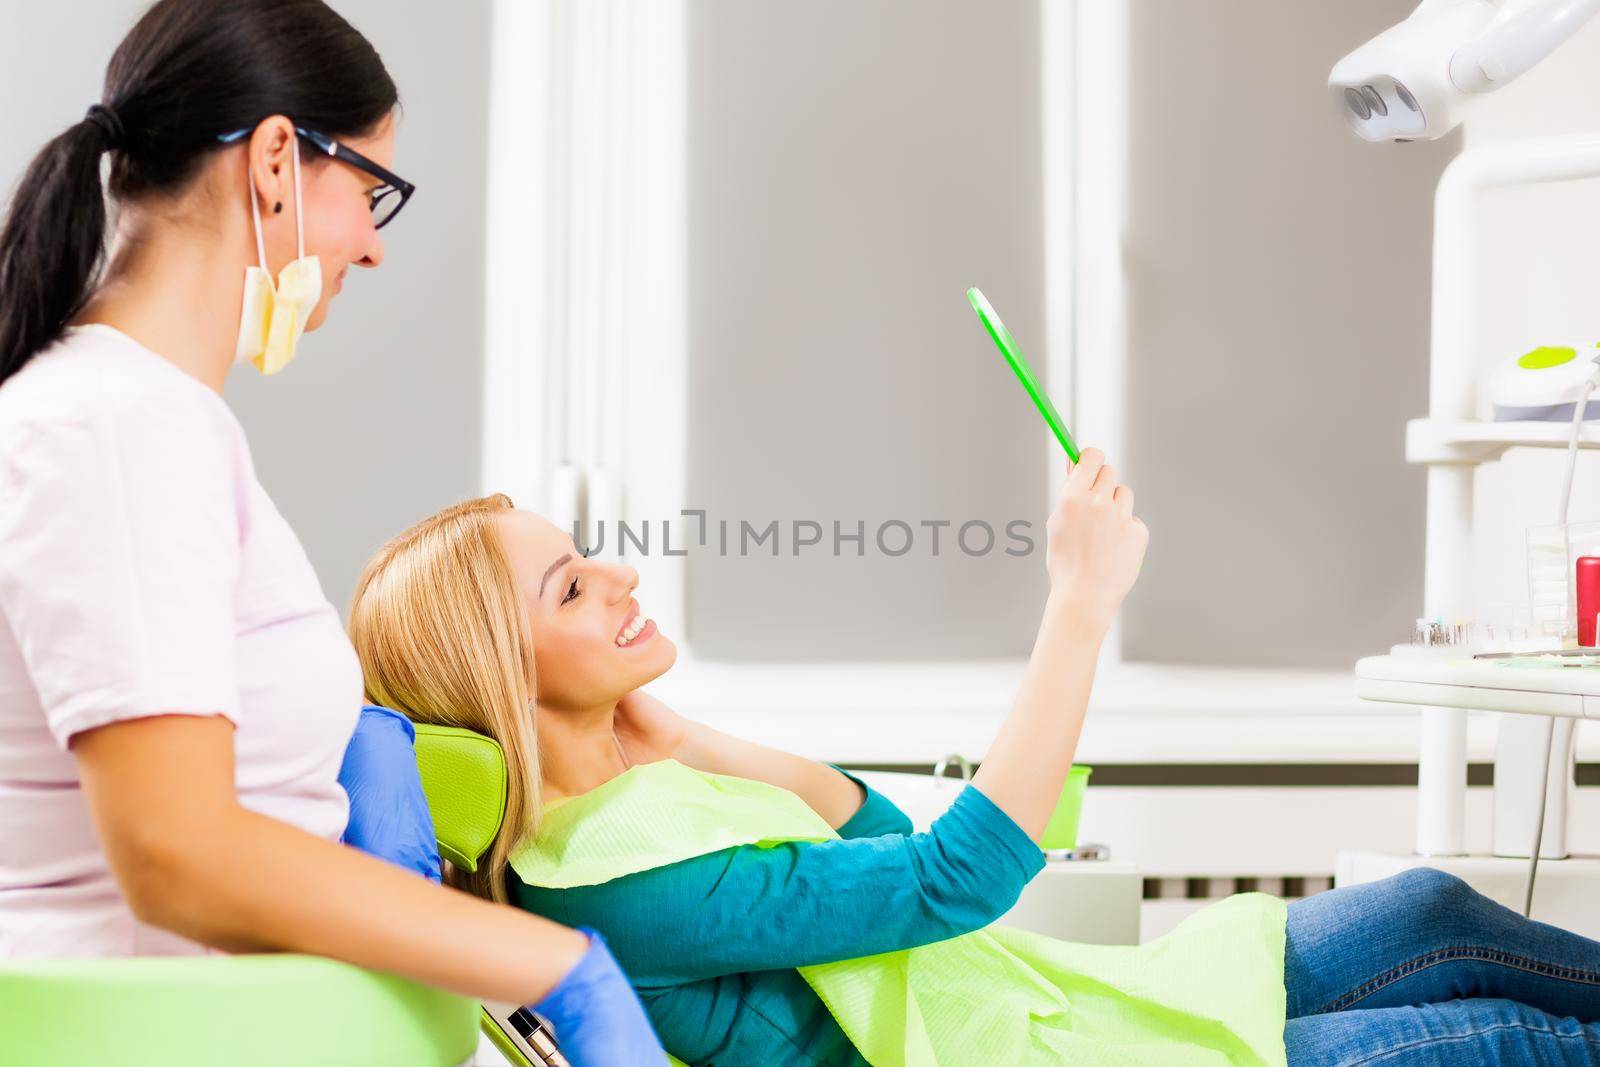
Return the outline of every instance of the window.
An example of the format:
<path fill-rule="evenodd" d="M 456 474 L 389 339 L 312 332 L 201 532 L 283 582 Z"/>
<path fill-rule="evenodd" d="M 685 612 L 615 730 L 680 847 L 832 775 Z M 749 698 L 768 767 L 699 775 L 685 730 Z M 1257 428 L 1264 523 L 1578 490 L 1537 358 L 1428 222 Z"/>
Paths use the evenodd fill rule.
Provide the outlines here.
<path fill-rule="evenodd" d="M 561 521 L 622 519 L 651 531 L 651 552 L 630 554 L 643 577 L 640 600 L 685 650 L 669 687 L 697 713 L 784 724 L 764 736 L 806 752 L 829 714 L 850 718 L 852 753 L 817 753 L 883 763 L 923 744 L 907 722 L 976 756 L 1015 691 L 1045 592 L 1041 539 L 1062 457 L 964 302 L 973 283 L 996 303 L 1081 441 L 1103 445 L 1129 474 L 1154 533 L 1148 568 L 1103 662 L 1096 719 L 1117 713 L 1350 714 L 1350 661 L 1398 640 L 1420 600 L 1422 477 L 1402 463 L 1403 421 L 1425 408 L 1430 191 L 1452 143 L 1383 150 L 1350 136 L 1327 100 L 1325 73 L 1341 53 L 1394 18 L 1379 0 L 1290 11 L 1263 0 L 1221 8 L 1169 0 L 1083 3 L 1019 0 L 984 5 L 883 0 L 871 3 L 561 0 L 533 11 L 506 1 L 497 10 L 492 203 L 517 189 L 524 210 L 498 211 L 491 233 L 485 477 Z M 988 523 L 999 547 L 969 555 L 955 536 L 970 519 Z M 1315 741 L 1294 724 L 1260 738 L 1263 756 Z M 1008 521 L 1031 520 L 1035 551 L 1006 556 Z M 1165 737 L 1175 750 L 1242 741 L 1200 729 Z"/>

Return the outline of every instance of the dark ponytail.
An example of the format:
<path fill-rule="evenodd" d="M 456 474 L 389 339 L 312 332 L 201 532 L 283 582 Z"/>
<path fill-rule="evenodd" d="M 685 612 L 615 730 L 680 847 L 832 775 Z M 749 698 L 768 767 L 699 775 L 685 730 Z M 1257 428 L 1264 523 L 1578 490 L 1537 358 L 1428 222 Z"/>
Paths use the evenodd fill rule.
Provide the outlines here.
<path fill-rule="evenodd" d="M 48 344 L 80 303 L 101 259 L 106 218 L 100 170 L 105 135 L 95 125 L 85 122 L 71 127 L 48 143 L 32 162 L 18 187 L 0 238 L 0 383 L 21 367 L 34 352 Z"/>
<path fill-rule="evenodd" d="M 193 179 L 219 144 L 215 138 L 278 113 L 335 137 L 357 137 L 376 129 L 398 104 L 397 89 L 372 44 L 321 0 L 159 0 L 136 24 L 111 57 L 101 102 L 39 152 L 17 186 L 0 233 L 0 385 L 55 339 L 92 294 L 104 253 L 107 191 L 117 201 L 176 191 Z M 101 156 L 111 152 L 108 189 L 102 189 Z"/>

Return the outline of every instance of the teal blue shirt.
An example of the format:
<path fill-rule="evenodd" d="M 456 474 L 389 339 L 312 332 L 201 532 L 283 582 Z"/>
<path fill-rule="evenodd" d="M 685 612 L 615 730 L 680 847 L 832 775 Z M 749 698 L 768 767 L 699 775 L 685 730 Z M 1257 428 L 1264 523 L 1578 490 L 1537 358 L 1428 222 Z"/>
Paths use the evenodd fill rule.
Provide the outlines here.
<path fill-rule="evenodd" d="M 840 830 L 840 841 L 732 848 L 590 886 L 560 890 L 529 886 L 507 870 L 509 897 L 524 908 L 570 926 L 586 925 L 599 930 L 630 977 L 665 1047 L 692 1065 L 861 1064 L 866 1063 L 795 968 L 916 947 L 981 929 L 1005 913 L 1044 863 L 1040 850 L 1014 822 L 977 789 L 967 786 L 927 833 L 913 834 L 909 818 L 882 795 L 855 779 L 864 791 L 863 805 Z"/>

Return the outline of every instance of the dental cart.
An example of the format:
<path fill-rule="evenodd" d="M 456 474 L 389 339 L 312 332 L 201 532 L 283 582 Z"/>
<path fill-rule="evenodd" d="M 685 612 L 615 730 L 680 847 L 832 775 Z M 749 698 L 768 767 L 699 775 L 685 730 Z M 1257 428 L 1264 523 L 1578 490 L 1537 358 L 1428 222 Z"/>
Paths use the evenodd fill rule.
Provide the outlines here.
<path fill-rule="evenodd" d="M 1532 916 L 1591 937 L 1600 937 L 1600 915 L 1594 906 L 1596 888 L 1600 888 L 1600 857 L 1564 856 L 1565 803 L 1571 776 L 1570 760 L 1560 754 L 1569 750 L 1572 729 L 1582 718 L 1600 718 L 1600 668 L 1505 666 L 1492 661 L 1391 655 L 1365 658 L 1357 663 L 1358 695 L 1364 699 L 1422 706 L 1426 715 L 1446 711 L 1463 716 L 1469 709 L 1517 713 L 1539 726 L 1538 716 L 1556 717 L 1546 817 Z M 1454 873 L 1504 905 L 1521 911 L 1527 858 L 1477 855 L 1403 855 L 1347 850 L 1339 854 L 1335 882 L 1340 885 L 1378 880 L 1410 867 L 1431 866 Z M 1465 770 L 1465 748 L 1430 751 L 1425 733 L 1423 760 L 1448 761 L 1450 766 L 1419 774 L 1419 783 L 1428 782 L 1443 795 L 1419 796 L 1419 842 L 1423 834 L 1422 813 L 1455 804 L 1466 783 L 1450 784 L 1456 765 Z M 1496 779 L 1495 789 L 1515 803 L 1540 786 L 1538 776 L 1531 773 Z M 1507 798 L 1497 795 L 1497 807 Z"/>
<path fill-rule="evenodd" d="M 1553 662 L 1475 660 L 1465 648 L 1457 656 L 1432 648 L 1426 656 L 1400 648 L 1389 655 L 1364 658 L 1356 666 L 1358 695 L 1364 699 L 1418 706 L 1422 717 L 1415 855 L 1341 852 L 1336 883 L 1372 881 L 1412 866 L 1434 866 L 1458 874 L 1483 892 L 1520 911 L 1534 830 L 1523 816 L 1538 800 L 1546 733 L 1553 717 L 1549 780 L 1533 916 L 1594 937 L 1599 936 L 1600 859 L 1565 857 L 1565 805 L 1570 794 L 1572 734 L 1578 720 L 1600 717 L 1600 666 L 1563 667 Z M 1477 274 L 1473 204 L 1479 191 L 1494 187 L 1600 177 L 1600 136 L 1586 135 L 1494 144 L 1465 151 L 1447 167 L 1436 193 L 1429 416 L 1407 424 L 1406 459 L 1428 467 L 1424 615 L 1451 617 L 1470 594 L 1474 471 L 1514 447 L 1546 448 L 1555 464 L 1570 441 L 1570 428 L 1559 423 L 1482 421 L 1470 343 Z M 1495 810 L 1497 821 L 1527 823 L 1529 831 L 1511 847 L 1497 825 L 1496 856 L 1465 856 L 1466 736 L 1468 710 L 1515 713 L 1503 719 L 1496 753 Z M 1600 429 L 1586 422 L 1578 446 L 1600 448 Z"/>

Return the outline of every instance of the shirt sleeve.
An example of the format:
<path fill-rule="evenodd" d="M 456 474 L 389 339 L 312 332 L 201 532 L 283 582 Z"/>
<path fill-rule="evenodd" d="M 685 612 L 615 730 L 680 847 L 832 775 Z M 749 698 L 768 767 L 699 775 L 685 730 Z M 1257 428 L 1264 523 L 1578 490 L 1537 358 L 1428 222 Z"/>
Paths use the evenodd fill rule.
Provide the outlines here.
<path fill-rule="evenodd" d="M 363 707 L 353 736 L 347 748 L 338 778 L 349 799 L 349 818 L 342 842 L 436 881 L 441 881 L 441 867 L 430 810 L 421 783 L 414 747 L 415 728 L 403 715 L 390 709 L 369 705 Z"/>
<path fill-rule="evenodd" d="M 75 734 L 110 722 L 164 713 L 221 714 L 237 721 L 235 589 L 240 562 L 236 454 L 209 396 L 184 394 L 144 405 L 131 397 L 113 405 L 87 397 L 83 413 L 13 428 L 0 454 L 0 614 L 11 628 L 55 739 L 64 747 Z"/>
<path fill-rule="evenodd" d="M 1021 828 L 977 789 L 968 785 L 927 833 L 730 849 L 592 886 L 557 891 L 525 886 L 512 875 L 516 897 L 528 908 L 558 921 L 598 928 L 637 987 L 664 987 L 729 974 L 812 965 L 916 947 L 982 928 L 1004 915 L 1043 864 L 1043 854 Z"/>
<path fill-rule="evenodd" d="M 892 802 L 859 778 L 836 766 L 836 770 L 857 784 L 864 794 L 863 804 L 852 817 L 836 831 L 841 838 L 847 839 L 884 836 L 890 834 L 908 835 L 914 831 L 911 819 Z"/>

